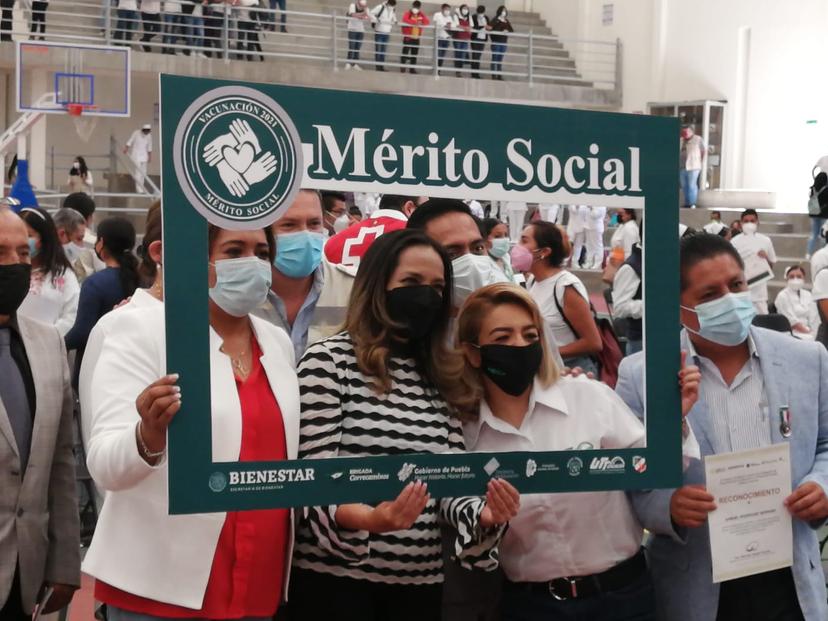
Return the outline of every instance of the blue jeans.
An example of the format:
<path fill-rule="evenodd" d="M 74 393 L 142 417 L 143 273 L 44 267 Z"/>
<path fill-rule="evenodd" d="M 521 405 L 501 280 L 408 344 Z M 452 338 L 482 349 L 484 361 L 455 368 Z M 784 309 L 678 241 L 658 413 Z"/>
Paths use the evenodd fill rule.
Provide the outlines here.
<path fill-rule="evenodd" d="M 825 245 L 825 241 L 821 234 L 821 229 L 823 225 L 828 219 L 816 217 L 811 217 L 811 236 L 808 241 L 807 248 L 807 252 L 809 256 L 814 254 L 814 252 Z M 816 275 L 812 275 L 813 278 Z"/>
<path fill-rule="evenodd" d="M 565 621 L 651 621 L 655 619 L 655 603 L 653 586 L 649 574 L 645 573 L 637 581 L 625 588 L 581 599 L 558 601 L 550 594 L 521 590 L 517 587 L 505 585 L 501 605 L 501 621 L 540 621 L 544 620 Z"/>
<path fill-rule="evenodd" d="M 166 617 L 161 617 L 131 612 L 110 606 L 107 606 L 107 615 L 108 621 L 173 621 L 173 619 Z M 252 617 L 244 617 L 238 621 L 271 621 L 270 618 Z"/>
<path fill-rule="evenodd" d="M 118 8 L 117 12 L 118 20 L 114 39 L 132 41 L 132 32 L 137 30 L 139 15 L 138 11 L 123 9 Z"/>
<path fill-rule="evenodd" d="M 364 37 L 365 32 L 352 31 L 348 30 L 348 55 L 347 57 L 349 61 L 353 60 L 354 61 L 359 60 L 360 52 Z"/>
<path fill-rule="evenodd" d="M 469 42 L 467 41 L 453 40 L 454 54 L 454 66 L 459 69 L 464 67 L 463 66 L 469 63 Z"/>
<path fill-rule="evenodd" d="M 700 173 L 700 169 L 696 169 L 692 170 L 680 170 L 680 181 L 681 187 L 684 197 L 684 206 L 691 206 L 696 204 L 698 196 L 698 181 Z"/>
<path fill-rule="evenodd" d="M 563 359 L 564 365 L 571 369 L 578 368 L 582 369 L 583 373 L 591 373 L 595 374 L 597 380 L 598 372 L 598 368 L 594 360 L 590 356 L 582 355 Z"/>
<path fill-rule="evenodd" d="M 275 10 L 278 4 L 280 11 L 280 15 L 281 27 L 284 28 L 286 24 L 286 0 L 269 0 L 270 9 L 275 12 L 272 15 L 274 27 L 275 26 L 276 20 Z"/>
<path fill-rule="evenodd" d="M 162 40 L 164 45 L 172 45 L 178 43 L 179 38 L 187 40 L 184 31 L 184 17 L 179 13 L 169 13 L 164 15 L 164 35 Z"/>
<path fill-rule="evenodd" d="M 491 43 L 492 55 L 491 69 L 492 71 L 498 73 L 502 71 L 502 62 L 507 49 L 507 44 L 503 43 Z"/>
<path fill-rule="evenodd" d="M 374 43 L 375 51 L 375 61 L 380 67 L 384 63 L 386 54 L 387 45 L 390 35 L 386 33 L 375 33 Z"/>
<path fill-rule="evenodd" d="M 450 44 L 450 39 L 438 39 L 438 66 L 442 67 L 442 66 Z"/>
<path fill-rule="evenodd" d="M 204 33 L 204 18 L 200 16 L 192 16 L 191 45 L 194 48 L 200 48 L 204 47 L 204 43 L 203 39 Z"/>

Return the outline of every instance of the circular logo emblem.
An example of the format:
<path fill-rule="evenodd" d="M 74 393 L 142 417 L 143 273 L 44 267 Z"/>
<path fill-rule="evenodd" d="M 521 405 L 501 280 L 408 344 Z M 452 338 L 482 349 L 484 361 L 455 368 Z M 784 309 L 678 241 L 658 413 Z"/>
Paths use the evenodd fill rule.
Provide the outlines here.
<path fill-rule="evenodd" d="M 578 457 L 572 457 L 567 463 L 567 470 L 570 476 L 578 476 L 581 472 L 583 468 L 583 464 L 582 460 Z"/>
<path fill-rule="evenodd" d="M 178 183 L 193 207 L 211 223 L 224 228 L 249 230 L 266 227 L 279 218 L 292 202 L 300 187 L 304 167 L 301 142 L 296 128 L 284 110 L 272 98 L 250 87 L 225 87 L 214 89 L 198 97 L 187 109 L 178 123 L 174 140 L 174 164 Z"/>
<path fill-rule="evenodd" d="M 222 492 L 226 488 L 228 481 L 227 477 L 224 473 L 220 472 L 215 472 L 210 476 L 208 485 L 210 489 L 214 492 Z"/>

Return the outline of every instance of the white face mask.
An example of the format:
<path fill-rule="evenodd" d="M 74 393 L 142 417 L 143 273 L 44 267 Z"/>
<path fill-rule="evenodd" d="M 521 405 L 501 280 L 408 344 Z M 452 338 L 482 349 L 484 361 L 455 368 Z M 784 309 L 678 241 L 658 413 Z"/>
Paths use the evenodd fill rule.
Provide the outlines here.
<path fill-rule="evenodd" d="M 756 233 L 758 229 L 758 224 L 753 222 L 747 223 L 742 223 L 742 232 L 746 234 L 751 235 Z"/>
<path fill-rule="evenodd" d="M 338 233 L 348 228 L 350 221 L 348 214 L 343 214 L 336 219 L 333 224 L 334 231 Z"/>
<path fill-rule="evenodd" d="M 465 17 L 466 16 L 467 16 L 469 12 L 468 9 L 463 8 L 463 9 L 460 10 L 461 15 Z"/>
<path fill-rule="evenodd" d="M 272 274 L 270 264 L 266 261 L 254 256 L 231 259 L 224 259 L 215 261 L 216 285 L 208 290 L 210 298 L 225 312 L 236 317 L 244 317 L 266 301 L 271 285 Z"/>
<path fill-rule="evenodd" d="M 450 15 L 450 10 L 446 9 L 447 10 L 443 10 L 442 13 L 445 17 L 449 17 Z"/>
<path fill-rule="evenodd" d="M 505 11 L 500 15 L 500 19 L 504 21 L 507 19 L 507 12 Z"/>
<path fill-rule="evenodd" d="M 454 283 L 453 288 L 453 305 L 459 308 L 473 292 L 483 287 L 500 282 L 508 282 L 505 276 L 497 267 L 490 257 L 483 255 L 464 254 L 454 259 L 452 263 Z"/>
<path fill-rule="evenodd" d="M 65 254 L 70 263 L 74 263 L 80 255 L 80 254 L 85 248 L 81 245 L 77 244 L 73 242 L 66 243 L 62 245 Z"/>
<path fill-rule="evenodd" d="M 80 166 L 79 162 L 74 162 L 73 164 L 73 168 L 75 169 L 79 169 L 80 167 Z"/>
<path fill-rule="evenodd" d="M 800 278 L 792 278 L 787 281 L 787 287 L 794 291 L 799 291 L 803 288 L 804 284 L 804 279 Z"/>
<path fill-rule="evenodd" d="M 411 12 L 415 15 L 419 14 L 420 10 L 421 9 L 416 8 L 412 8 Z"/>

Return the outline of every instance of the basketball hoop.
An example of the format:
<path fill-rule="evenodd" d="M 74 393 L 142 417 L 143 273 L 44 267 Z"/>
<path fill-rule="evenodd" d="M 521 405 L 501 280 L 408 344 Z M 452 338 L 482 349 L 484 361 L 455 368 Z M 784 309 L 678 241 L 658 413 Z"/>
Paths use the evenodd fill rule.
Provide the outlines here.
<path fill-rule="evenodd" d="M 68 115 L 75 117 L 82 116 L 83 111 L 86 106 L 84 104 L 74 103 L 67 103 L 65 106 Z"/>

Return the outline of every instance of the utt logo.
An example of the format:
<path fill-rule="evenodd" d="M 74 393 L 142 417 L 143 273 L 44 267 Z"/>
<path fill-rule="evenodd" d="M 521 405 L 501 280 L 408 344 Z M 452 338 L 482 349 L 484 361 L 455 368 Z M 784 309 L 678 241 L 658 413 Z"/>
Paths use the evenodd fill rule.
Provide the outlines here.
<path fill-rule="evenodd" d="M 597 457 L 593 459 L 590 465 L 590 473 L 604 473 L 608 474 L 615 473 L 623 473 L 626 467 L 624 459 L 622 457 L 618 456 L 611 458 L 605 456 L 599 458 Z"/>

